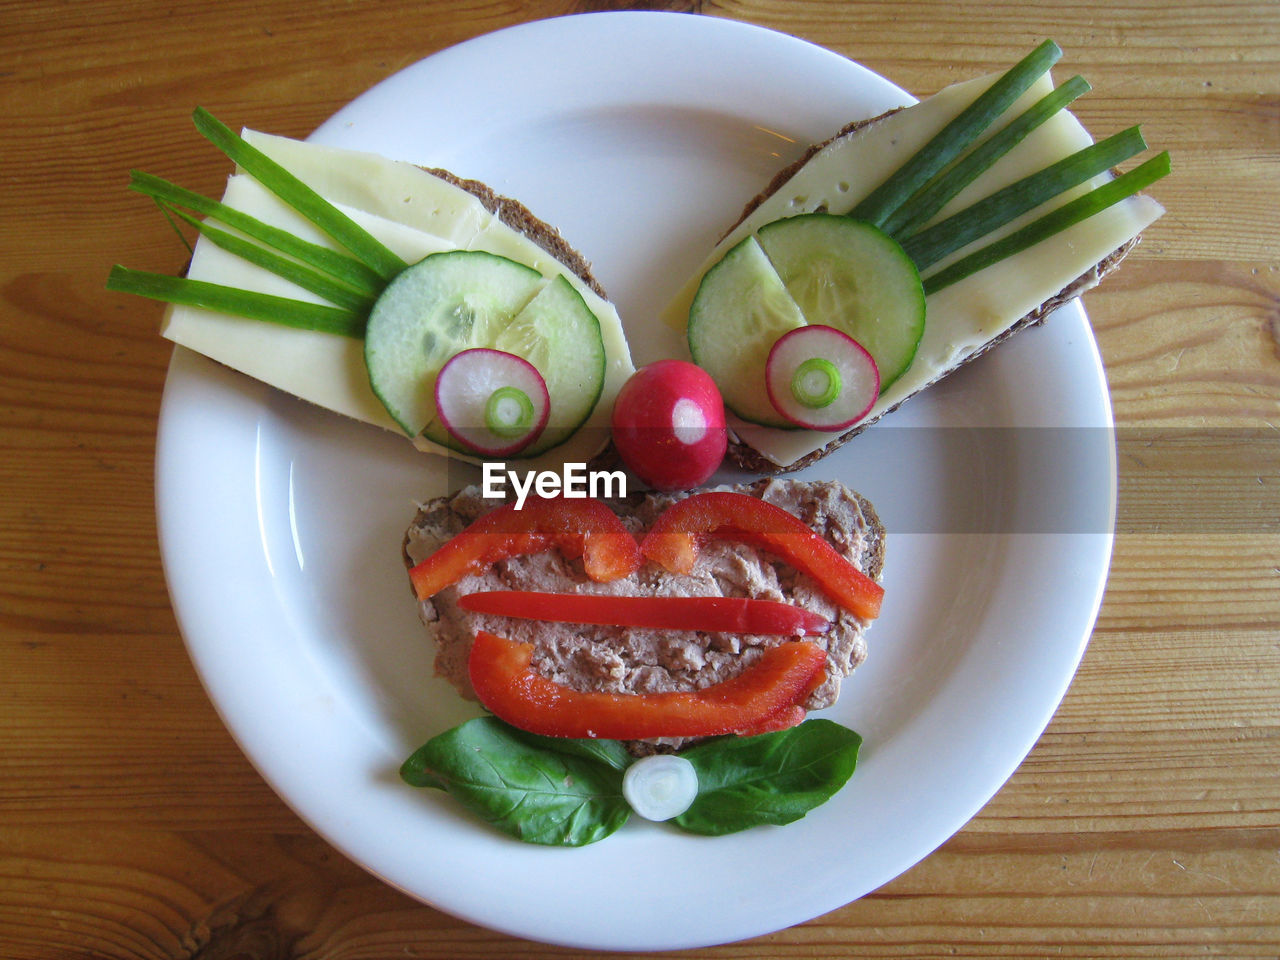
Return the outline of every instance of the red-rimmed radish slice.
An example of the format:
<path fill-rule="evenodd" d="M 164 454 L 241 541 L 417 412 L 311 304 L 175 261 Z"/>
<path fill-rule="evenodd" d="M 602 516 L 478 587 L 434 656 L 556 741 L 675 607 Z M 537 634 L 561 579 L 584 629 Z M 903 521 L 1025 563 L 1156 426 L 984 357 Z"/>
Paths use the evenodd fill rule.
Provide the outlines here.
<path fill-rule="evenodd" d="M 842 331 L 823 325 L 810 325 L 792 330 L 779 337 L 770 351 L 766 365 L 766 387 L 771 402 L 781 416 L 800 427 L 829 431 L 843 430 L 861 419 L 870 411 L 879 393 L 880 380 L 876 361 L 865 348 Z"/>
<path fill-rule="evenodd" d="M 444 364 L 436 378 L 435 397 L 438 418 L 450 435 L 468 448 L 486 456 L 502 456 L 516 453 L 535 440 L 546 425 L 550 410 L 549 394 L 543 378 L 531 363 L 513 354 L 489 348 L 472 348 L 457 353 Z"/>

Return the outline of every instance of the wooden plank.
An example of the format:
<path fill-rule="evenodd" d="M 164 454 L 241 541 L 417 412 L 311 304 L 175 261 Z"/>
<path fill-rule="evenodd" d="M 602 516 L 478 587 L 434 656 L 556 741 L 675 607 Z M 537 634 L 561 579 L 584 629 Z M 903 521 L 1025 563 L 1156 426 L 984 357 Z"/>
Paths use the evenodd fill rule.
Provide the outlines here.
<path fill-rule="evenodd" d="M 160 309 L 102 290 L 112 262 L 176 271 L 187 256 L 162 217 L 125 187 L 129 167 L 148 169 L 217 194 L 227 165 L 191 128 L 189 112 L 199 102 L 232 122 L 302 136 L 365 88 L 440 48 L 522 20 L 626 4 L 241 0 L 91 0 L 60 6 L 30 0 L 5 4 L 0 93 L 0 490 L 0 954 L 7 958 L 276 957 L 582 957 L 589 953 L 514 941 L 416 903 L 346 860 L 287 809 L 245 759 L 210 705 L 181 644 L 160 571 L 151 486 L 156 421 L 170 347 L 155 335 Z M 1056 3 L 729 0 L 645 5 L 758 22 L 850 55 L 920 96 L 979 72 L 1000 69 L 1045 36 L 1065 47 L 1063 70 L 1083 73 L 1096 88 L 1075 108 L 1091 129 L 1109 132 L 1141 122 L 1151 145 L 1172 151 L 1175 172 L 1154 191 L 1170 211 L 1118 273 L 1085 299 L 1106 366 L 1117 420 L 1121 502 L 1112 573 L 1097 629 L 1067 698 L 1026 762 L 972 823 L 937 852 L 871 896 L 802 926 L 748 942 L 686 953 L 690 957 L 1273 957 L 1280 953 L 1280 648 L 1280 446 L 1280 252 L 1275 233 L 1280 145 L 1280 5 L 1270 2 L 1111 4 L 1080 0 Z"/>

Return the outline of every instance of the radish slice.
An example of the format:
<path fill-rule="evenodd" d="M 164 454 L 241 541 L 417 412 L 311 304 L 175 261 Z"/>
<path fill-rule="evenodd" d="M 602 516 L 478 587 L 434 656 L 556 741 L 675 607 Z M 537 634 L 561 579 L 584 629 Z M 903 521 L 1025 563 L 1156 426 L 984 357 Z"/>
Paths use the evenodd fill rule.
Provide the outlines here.
<path fill-rule="evenodd" d="M 436 378 L 435 397 L 438 418 L 451 436 L 470 450 L 489 456 L 501 456 L 515 453 L 534 441 L 546 425 L 550 410 L 549 394 L 544 379 L 533 365 L 519 356 L 490 348 L 472 348 L 457 353 L 444 364 Z"/>
<path fill-rule="evenodd" d="M 875 360 L 863 346 L 840 330 L 825 325 L 810 325 L 791 330 L 777 339 L 770 351 L 766 365 L 766 387 L 771 402 L 780 415 L 800 427 L 828 431 L 842 430 L 854 424 L 869 412 L 879 394 L 880 378 Z"/>
<path fill-rule="evenodd" d="M 637 760 L 628 767 L 624 773 L 622 790 L 624 798 L 639 816 L 652 821 L 664 821 L 680 815 L 692 804 L 698 793 L 698 777 L 693 764 L 685 758 L 670 754 L 657 754 Z"/>

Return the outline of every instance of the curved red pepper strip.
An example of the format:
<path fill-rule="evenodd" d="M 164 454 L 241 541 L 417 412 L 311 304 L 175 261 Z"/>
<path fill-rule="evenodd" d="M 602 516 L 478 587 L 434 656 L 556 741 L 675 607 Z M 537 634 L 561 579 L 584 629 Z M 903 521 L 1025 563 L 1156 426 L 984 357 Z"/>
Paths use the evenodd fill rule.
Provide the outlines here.
<path fill-rule="evenodd" d="M 860 618 L 873 619 L 879 615 L 884 588 L 856 568 L 825 539 L 798 518 L 778 506 L 750 495 L 724 491 L 713 491 L 687 497 L 668 508 L 655 522 L 639 546 L 644 556 L 674 573 L 688 574 L 692 569 L 702 540 L 712 535 L 746 542 L 781 556 L 785 561 L 814 578 L 834 601 Z"/>
<path fill-rule="evenodd" d="M 530 668 L 533 645 L 515 642 L 481 631 L 475 637 L 469 660 L 470 681 L 482 704 L 504 721 L 529 732 L 556 737 L 623 739 L 706 736 L 784 728 L 769 725 L 774 718 L 785 725 L 797 723 L 795 709 L 823 679 L 826 657 L 824 650 L 806 641 L 792 641 L 764 649 L 762 657 L 736 677 L 696 691 L 649 694 L 620 694 L 578 691 L 545 678 Z"/>
<path fill-rule="evenodd" d="M 612 510 L 599 500 L 588 498 L 529 498 L 519 511 L 510 502 L 480 517 L 411 570 L 409 576 L 418 599 L 424 600 L 467 575 L 481 570 L 495 562 L 516 555 L 533 553 L 556 546 L 569 557 L 583 556 L 586 575 L 597 582 L 618 579 L 636 570 L 642 561 L 636 539 Z"/>
<path fill-rule="evenodd" d="M 776 713 L 758 725 L 736 732 L 742 736 L 753 736 L 788 729 L 797 725 L 805 720 L 807 712 L 801 705 L 795 704 Z"/>

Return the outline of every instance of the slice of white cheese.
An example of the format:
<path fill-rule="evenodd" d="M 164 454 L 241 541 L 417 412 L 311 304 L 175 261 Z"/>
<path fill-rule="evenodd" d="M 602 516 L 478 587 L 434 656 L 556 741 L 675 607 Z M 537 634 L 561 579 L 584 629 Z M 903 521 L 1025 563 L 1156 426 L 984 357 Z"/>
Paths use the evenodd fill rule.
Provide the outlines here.
<path fill-rule="evenodd" d="M 1147 196 L 1137 196 L 1115 205 L 1041 243 L 928 297 L 924 337 L 911 367 L 884 391 L 866 418 L 873 419 L 933 381 L 1083 275 L 1161 216 L 1164 208 Z M 701 277 L 737 240 L 774 220 L 822 209 L 838 214 L 847 213 L 994 81 L 992 76 L 947 87 L 933 97 L 839 139 L 827 146 L 720 242 L 664 312 L 665 321 L 683 328 Z M 1093 143 L 1092 138 L 1070 113 L 1061 111 L 1027 137 L 950 202 L 934 219 L 944 218 L 993 192 Z M 760 427 L 732 418 L 737 436 L 776 464 L 788 465 L 828 444 L 834 436 L 830 433 Z M 1066 193 L 935 265 L 933 271 L 1060 205 L 1108 178 L 1105 174 Z M 1046 74 L 1021 97 L 1001 119 L 1007 122 L 1052 90 L 1052 82 Z"/>
<path fill-rule="evenodd" d="M 326 199 L 451 241 L 460 249 L 493 218 L 474 195 L 408 162 L 389 160 L 377 154 L 329 147 L 246 129 L 242 135 L 245 141 L 301 178 Z"/>
<path fill-rule="evenodd" d="M 606 354 L 606 376 L 601 396 L 590 418 L 571 439 L 528 464 L 588 461 L 605 444 L 613 398 L 634 369 L 620 318 L 614 306 L 593 292 L 538 245 L 491 215 L 473 195 L 415 166 L 366 153 L 349 151 L 245 131 L 244 138 L 295 174 L 410 264 L 432 253 L 452 249 L 477 249 L 504 255 L 533 267 L 548 278 L 564 273 L 599 320 Z M 338 413 L 391 430 L 400 431 L 369 387 L 362 341 L 183 306 L 169 308 L 161 332 L 172 341 L 284 391 Z M 196 246 L 187 276 L 230 286 L 314 302 L 324 301 L 294 284 L 226 252 L 201 237 Z M 222 202 L 311 241 L 334 246 L 321 232 L 246 174 L 231 176 Z M 418 437 L 414 444 L 428 452 L 458 456 Z"/>

